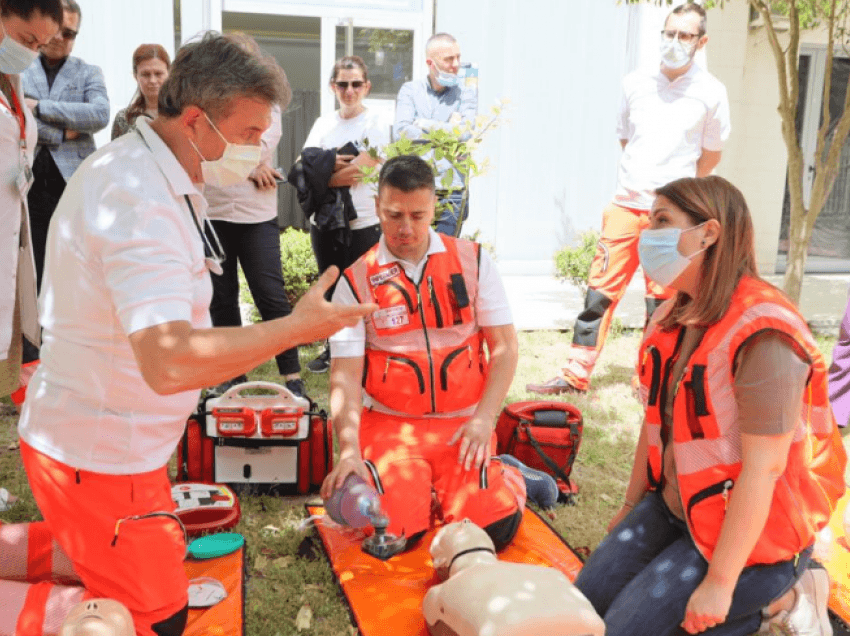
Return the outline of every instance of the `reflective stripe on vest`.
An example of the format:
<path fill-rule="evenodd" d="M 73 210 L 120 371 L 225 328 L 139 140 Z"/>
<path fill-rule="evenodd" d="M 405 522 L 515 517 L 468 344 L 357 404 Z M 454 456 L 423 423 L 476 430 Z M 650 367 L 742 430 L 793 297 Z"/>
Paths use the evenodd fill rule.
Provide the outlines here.
<path fill-rule="evenodd" d="M 673 390 L 673 418 L 668 443 L 672 443 L 681 499 L 692 538 L 705 557 L 710 560 L 741 466 L 741 442 L 733 374 L 738 353 L 750 338 L 765 330 L 785 333 L 803 358 L 809 360 L 811 372 L 803 397 L 785 472 L 777 481 L 767 523 L 746 564 L 771 563 L 788 559 L 813 542 L 814 534 L 826 524 L 836 501 L 844 491 L 843 474 L 846 458 L 827 398 L 826 365 L 802 317 L 781 292 L 763 282 L 747 278 L 740 283 L 723 318 L 708 329 L 687 363 L 678 386 L 666 386 L 681 329 L 661 330 L 652 322 L 640 351 L 641 397 L 645 404 L 648 447 L 648 477 L 654 488 L 660 485 L 663 456 L 661 428 L 664 405 L 662 396 Z"/>
<path fill-rule="evenodd" d="M 475 315 L 475 305 L 478 293 L 478 262 L 480 246 L 471 242 L 440 236 L 446 248 L 444 252 L 429 254 L 418 285 L 409 279 L 400 265 L 394 261 L 381 266 L 378 262 L 378 245 L 373 248 L 346 271 L 345 275 L 360 302 L 376 302 L 380 309 L 364 320 L 366 337 L 363 386 L 371 399 L 395 412 L 417 416 L 435 413 L 443 415 L 466 412 L 477 404 L 483 391 L 486 365 L 482 337 Z"/>

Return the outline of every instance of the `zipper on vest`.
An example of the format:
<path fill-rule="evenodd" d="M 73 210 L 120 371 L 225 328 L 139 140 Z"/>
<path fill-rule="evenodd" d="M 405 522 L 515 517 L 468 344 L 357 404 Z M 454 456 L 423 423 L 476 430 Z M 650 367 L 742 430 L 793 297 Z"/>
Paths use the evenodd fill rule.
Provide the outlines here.
<path fill-rule="evenodd" d="M 652 374 L 648 399 L 647 406 L 653 406 L 657 403 L 661 380 L 661 356 L 660 352 L 654 345 L 650 345 L 646 350 L 644 356 L 644 363 L 645 365 L 647 355 L 651 357 L 652 367 Z"/>
<path fill-rule="evenodd" d="M 383 382 L 386 382 L 388 374 L 390 363 L 394 361 L 410 366 L 414 371 L 418 379 L 420 393 L 424 394 L 425 390 L 425 383 L 424 376 L 420 368 L 412 359 L 401 356 L 388 355 L 383 376 Z"/>
<path fill-rule="evenodd" d="M 426 347 L 426 351 L 428 359 L 429 374 L 431 393 L 431 413 L 436 412 L 436 392 L 434 367 L 428 332 L 426 326 L 426 321 L 422 302 L 420 285 L 416 285 L 417 301 Z"/>
<path fill-rule="evenodd" d="M 390 280 L 382 282 L 377 286 L 386 285 L 392 287 L 400 292 L 404 298 L 410 312 L 412 313 L 416 311 L 413 306 L 413 302 L 411 297 L 407 290 L 399 283 L 393 280 Z"/>
<path fill-rule="evenodd" d="M 428 275 L 427 279 L 427 283 L 431 302 L 434 308 L 436 323 L 438 328 L 443 328 L 444 326 L 442 314 L 439 306 L 433 284 L 432 277 Z"/>
<path fill-rule="evenodd" d="M 440 380 L 442 391 L 448 391 L 448 368 L 452 361 L 465 351 L 469 353 L 469 368 L 471 368 L 472 360 L 471 351 L 471 347 L 469 344 L 450 353 L 444 360 L 441 366 L 440 373 Z"/>
<path fill-rule="evenodd" d="M 692 509 L 700 502 L 712 496 L 721 495 L 724 501 L 724 511 L 728 506 L 728 491 L 734 486 L 734 480 L 728 477 L 725 481 L 719 482 L 700 491 L 695 494 L 690 498 L 687 509 L 687 517 L 690 518 Z"/>

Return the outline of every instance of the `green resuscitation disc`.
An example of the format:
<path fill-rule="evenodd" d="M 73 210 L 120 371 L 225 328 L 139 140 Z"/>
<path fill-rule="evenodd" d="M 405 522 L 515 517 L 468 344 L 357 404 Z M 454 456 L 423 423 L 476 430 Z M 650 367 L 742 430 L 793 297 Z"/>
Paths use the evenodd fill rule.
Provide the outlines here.
<path fill-rule="evenodd" d="M 188 555 L 193 558 L 200 559 L 207 559 L 219 557 L 232 553 L 241 548 L 244 544 L 244 537 L 238 533 L 221 533 L 201 537 L 191 542 L 188 548 Z"/>

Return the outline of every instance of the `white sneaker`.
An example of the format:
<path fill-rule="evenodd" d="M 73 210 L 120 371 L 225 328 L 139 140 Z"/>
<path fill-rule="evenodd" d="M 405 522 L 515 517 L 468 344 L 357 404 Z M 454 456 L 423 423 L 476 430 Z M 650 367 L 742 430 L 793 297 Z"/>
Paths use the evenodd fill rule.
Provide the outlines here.
<path fill-rule="evenodd" d="M 790 636 L 833 636 L 833 630 L 828 617 L 829 579 L 826 569 L 817 567 L 805 570 L 800 578 L 792 588 L 796 595 L 793 607 L 789 610 L 781 610 L 769 618 L 765 616 L 758 634 L 786 634 Z"/>

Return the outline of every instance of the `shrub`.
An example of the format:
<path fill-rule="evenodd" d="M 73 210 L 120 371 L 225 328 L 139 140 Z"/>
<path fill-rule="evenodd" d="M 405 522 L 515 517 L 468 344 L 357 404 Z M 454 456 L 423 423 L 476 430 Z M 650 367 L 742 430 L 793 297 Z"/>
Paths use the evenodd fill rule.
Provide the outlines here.
<path fill-rule="evenodd" d="M 308 232 L 290 227 L 280 234 L 282 272 L 289 301 L 294 305 L 318 279 L 318 269 L 311 245 L 310 237 Z"/>
<path fill-rule="evenodd" d="M 555 275 L 558 280 L 566 281 L 571 283 L 580 289 L 583 296 L 587 291 L 587 282 L 592 261 L 595 254 L 599 236 L 598 232 L 590 230 L 580 234 L 578 245 L 565 247 L 555 253 L 554 257 L 555 265 Z"/>
<path fill-rule="evenodd" d="M 291 227 L 280 233 L 281 266 L 287 297 L 293 306 L 318 278 L 318 269 L 312 249 L 309 233 Z M 250 318 L 252 322 L 260 322 L 261 318 L 255 306 L 246 282 L 240 268 L 239 274 L 241 303 L 251 305 Z"/>

